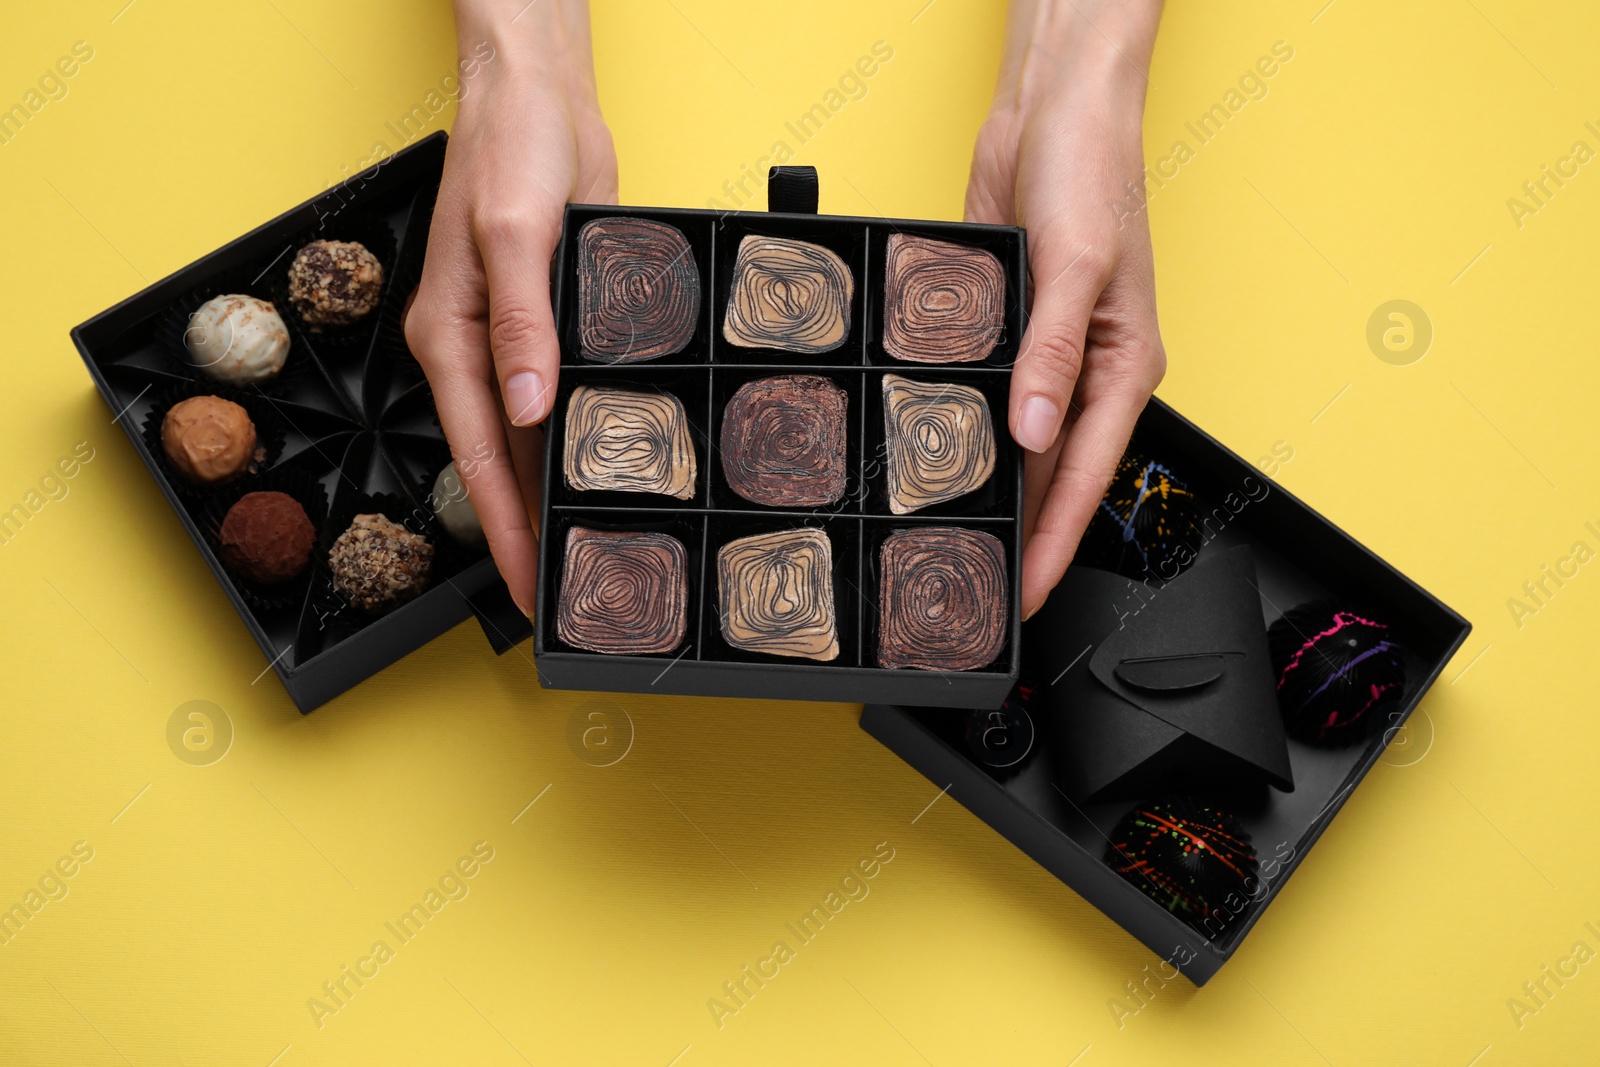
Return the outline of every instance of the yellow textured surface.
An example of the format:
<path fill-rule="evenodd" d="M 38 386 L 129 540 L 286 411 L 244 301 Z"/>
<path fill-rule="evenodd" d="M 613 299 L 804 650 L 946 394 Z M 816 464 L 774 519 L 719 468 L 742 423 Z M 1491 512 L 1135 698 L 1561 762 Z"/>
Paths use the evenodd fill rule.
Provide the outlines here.
<path fill-rule="evenodd" d="M 69 327 L 346 175 L 453 69 L 445 2 L 95 0 L 15 6 L 0 37 L 0 106 L 22 100 L 79 40 L 94 53 L 0 150 L 5 390 L 0 397 L 0 507 L 43 505 L 0 549 L 5 725 L 0 907 L 61 889 L 0 948 L 0 1061 L 10 1064 L 867 1063 L 1570 1064 L 1593 1058 L 1600 987 L 1600 853 L 1593 845 L 1600 564 L 1588 562 L 1517 617 L 1507 603 L 1583 543 L 1600 550 L 1594 454 L 1594 251 L 1600 239 L 1600 163 L 1574 164 L 1520 220 L 1506 202 L 1583 143 L 1600 151 L 1600 13 L 1576 0 L 1529 5 L 1500 0 L 1172 3 L 1157 48 L 1144 139 L 1153 164 L 1183 140 L 1191 152 L 1150 199 L 1170 373 L 1160 395 L 1249 458 L 1292 446 L 1278 478 L 1478 625 L 1419 716 L 1410 766 L 1379 764 L 1228 967 L 1202 991 L 1175 982 L 1120 1022 L 1110 1004 L 1154 957 L 948 798 L 922 813 L 936 790 L 858 729 L 851 706 L 617 697 L 636 734 L 621 762 L 600 768 L 577 757 L 567 733 L 592 696 L 541 692 L 523 653 L 495 659 L 469 623 L 305 719 L 295 711 L 95 392 L 67 338 Z M 708 0 L 599 3 L 596 59 L 628 203 L 702 206 L 784 140 L 823 174 L 823 211 L 954 218 L 1000 50 L 1001 5 L 983 0 L 839 0 L 781 8 Z M 895 857 L 854 901 L 720 1029 L 706 1005 L 882 841 Z M 1368 316 L 1390 299 L 1412 300 L 1432 320 L 1432 349 L 1408 366 L 1380 361 L 1366 343 Z M 219 704 L 235 732 L 225 759 L 194 767 L 168 749 L 168 717 L 191 699 Z M 894 57 L 805 145 L 785 129 L 880 40 Z M 1206 144 L 1186 129 L 1281 40 L 1294 55 Z M 408 944 L 386 930 L 479 843 L 493 855 Z M 349 964 L 377 972 L 319 1023 L 308 1003 Z M 93 453 L 58 499 L 28 495 L 82 441 Z M 363 965 L 380 939 L 393 958 Z"/>

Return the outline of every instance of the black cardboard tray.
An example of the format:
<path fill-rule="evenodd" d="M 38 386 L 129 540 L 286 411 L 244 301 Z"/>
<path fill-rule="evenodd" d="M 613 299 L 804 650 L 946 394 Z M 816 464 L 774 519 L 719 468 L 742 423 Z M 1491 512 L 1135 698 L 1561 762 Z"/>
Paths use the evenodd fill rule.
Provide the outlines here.
<path fill-rule="evenodd" d="M 451 459 L 423 376 L 393 325 L 420 265 L 442 170 L 447 136 L 437 132 L 300 205 L 74 328 L 70 333 L 98 389 L 296 705 L 307 713 L 475 614 L 496 652 L 504 652 L 531 633 L 486 553 L 462 550 L 434 523 L 425 494 L 434 474 Z M 436 547 L 433 577 L 422 596 L 374 620 L 342 605 L 319 562 L 287 603 L 264 603 L 220 564 L 205 527 L 209 493 L 178 487 L 169 479 L 164 457 L 151 450 L 141 430 L 148 416 L 172 388 L 205 379 L 186 366 L 172 326 L 215 290 L 245 292 L 271 300 L 296 248 L 318 237 L 346 239 L 358 231 L 385 262 L 385 289 L 380 306 L 350 335 L 325 338 L 296 329 L 292 309 L 279 307 L 292 335 L 289 360 L 278 380 L 248 390 L 284 424 L 285 444 L 265 477 L 319 483 L 329 503 L 327 524 L 345 523 L 360 508 L 382 503 L 392 518 L 427 534 Z"/>
<path fill-rule="evenodd" d="M 1027 299 L 1026 235 L 1015 227 L 817 215 L 814 171 L 808 197 L 774 187 L 770 201 L 791 211 L 746 212 L 569 205 L 555 263 L 554 296 L 562 362 L 559 385 L 548 427 L 535 648 L 541 684 L 547 688 L 860 703 L 886 701 L 953 707 L 997 707 L 1011 689 L 1019 670 L 1022 459 L 1006 428 L 1008 379 L 1020 344 Z M 878 549 L 892 529 L 951 524 L 989 531 L 1005 544 L 1010 587 L 1007 643 L 989 669 L 947 673 L 876 668 Z M 637 216 L 675 226 L 685 234 L 701 271 L 702 301 L 694 338 L 681 353 L 633 364 L 601 365 L 580 359 L 577 338 L 576 250 L 578 230 L 593 218 Z M 749 503 L 727 491 L 717 450 L 723 405 L 738 383 L 782 373 L 813 373 L 831 377 L 848 391 L 854 467 L 845 501 L 821 510 L 782 510 Z M 566 529 L 575 523 L 614 529 L 671 529 L 689 548 L 689 624 L 683 644 L 669 653 L 644 656 L 598 654 L 568 646 L 557 637 L 555 621 Z M 715 595 L 715 564 L 718 547 L 741 535 L 798 526 L 821 527 L 833 541 L 836 561 L 835 597 L 842 652 L 829 664 L 735 651 L 722 641 Z M 989 358 L 971 364 L 933 365 L 892 360 L 882 351 L 880 322 L 886 238 L 897 231 L 988 248 L 1006 267 L 1006 319 L 1001 341 Z M 696 496 L 688 502 L 645 494 L 574 492 L 563 486 L 562 463 L 565 407 L 573 389 L 582 384 L 659 388 L 679 397 L 692 424 L 699 472 Z M 971 385 L 987 393 L 996 430 L 997 464 L 989 489 L 903 517 L 890 514 L 883 490 L 881 380 L 885 373 Z M 856 282 L 850 335 L 844 347 L 816 356 L 739 348 L 724 342 L 721 332 L 735 252 L 743 235 L 755 233 L 813 241 L 831 247 L 849 264 Z"/>
<path fill-rule="evenodd" d="M 1220 502 L 1230 490 L 1256 495 L 1207 544 L 1199 556 L 1243 543 L 1253 547 L 1266 623 L 1301 602 L 1323 596 L 1362 606 L 1387 621 L 1407 650 L 1407 688 L 1402 702 L 1364 744 L 1328 750 L 1288 740 L 1296 788 L 1291 794 L 1262 786 L 1203 796 L 1237 815 L 1249 831 L 1263 865 L 1254 901 L 1211 938 L 1174 915 L 1114 872 L 1103 860 L 1112 828 L 1133 802 L 1074 803 L 1058 783 L 1052 757 L 1047 714 L 1035 715 L 1035 753 L 1017 776 L 999 781 L 967 756 L 952 712 L 901 702 L 866 706 L 859 725 L 1195 983 L 1204 984 L 1232 955 L 1362 779 L 1369 772 L 1471 630 L 1466 620 L 1159 400 L 1152 400 L 1140 420 L 1131 447 L 1173 466 L 1205 502 Z M 1024 628 L 1024 680 L 1031 680 L 1029 666 L 1044 657 L 1035 650 L 1052 636 L 1037 625 L 1045 612 Z M 1045 676 L 1036 682 L 1047 690 L 1053 680 Z"/>

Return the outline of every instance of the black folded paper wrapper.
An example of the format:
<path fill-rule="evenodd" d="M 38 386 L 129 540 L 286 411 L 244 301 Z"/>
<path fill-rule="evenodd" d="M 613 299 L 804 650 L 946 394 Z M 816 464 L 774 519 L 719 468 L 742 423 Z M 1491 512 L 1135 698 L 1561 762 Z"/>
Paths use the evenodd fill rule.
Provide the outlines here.
<path fill-rule="evenodd" d="M 1293 791 L 1293 775 L 1275 691 L 1253 557 L 1250 548 L 1242 545 L 1210 556 L 1159 589 L 1137 588 L 1121 575 L 1088 567 L 1072 567 L 1039 619 L 1050 640 L 1024 655 L 1055 683 L 1048 688 L 1048 720 L 1066 781 L 1078 799 L 1135 798 L 1184 787 L 1262 780 L 1279 789 Z"/>

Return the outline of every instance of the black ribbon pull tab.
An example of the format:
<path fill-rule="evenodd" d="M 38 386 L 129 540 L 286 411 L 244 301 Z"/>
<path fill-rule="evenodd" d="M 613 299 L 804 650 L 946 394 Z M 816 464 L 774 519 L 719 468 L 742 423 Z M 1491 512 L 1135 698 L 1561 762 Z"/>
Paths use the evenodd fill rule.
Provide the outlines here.
<path fill-rule="evenodd" d="M 812 214 L 817 214 L 819 202 L 819 182 L 817 168 L 810 166 L 772 166 L 768 174 L 768 210 L 774 212 Z"/>

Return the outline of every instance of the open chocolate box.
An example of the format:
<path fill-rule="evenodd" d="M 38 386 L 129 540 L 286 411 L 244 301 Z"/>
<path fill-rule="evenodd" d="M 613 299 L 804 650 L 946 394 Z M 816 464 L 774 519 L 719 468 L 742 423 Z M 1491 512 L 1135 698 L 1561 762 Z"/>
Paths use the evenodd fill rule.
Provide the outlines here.
<path fill-rule="evenodd" d="M 73 329 L 71 335 L 98 389 L 298 708 L 306 713 L 475 614 L 497 653 L 526 638 L 532 626 L 515 608 L 487 552 L 459 546 L 438 524 L 428 500 L 435 477 L 451 460 L 425 378 L 405 346 L 400 318 L 406 297 L 419 278 L 432 211 L 442 172 L 446 136 L 435 133 L 265 224 Z M 191 364 L 183 344 L 188 316 L 212 295 L 237 292 L 275 301 L 290 332 L 290 347 L 282 373 L 270 381 L 237 389 L 206 380 Z M 436 546 L 427 586 L 419 596 L 379 616 L 364 615 L 334 589 L 327 564 L 328 546 L 360 512 L 380 512 Z M 225 507 L 253 489 L 287 491 L 304 505 L 318 536 L 309 572 L 283 587 L 258 588 L 236 575 L 218 557 L 217 525 Z M 199 393 L 233 398 L 252 415 L 265 456 L 254 472 L 215 488 L 195 488 L 178 478 L 160 444 L 160 421 L 173 403 Z M 285 274 L 296 250 L 318 238 L 361 241 L 377 256 L 385 272 L 379 306 L 342 332 L 312 333 L 284 305 Z"/>
<path fill-rule="evenodd" d="M 807 168 L 774 168 L 769 213 L 570 205 L 554 267 L 554 296 L 561 355 L 560 379 L 547 430 L 535 652 L 541 684 L 550 688 L 851 702 L 890 701 L 965 708 L 998 706 L 1016 680 L 1021 654 L 1018 590 L 1021 541 L 1022 459 L 1006 428 L 1007 391 L 1021 336 L 1027 299 L 1024 234 L 1017 228 L 817 215 L 814 173 Z M 1000 614 L 998 653 L 970 670 L 887 669 L 879 665 L 880 552 L 897 531 L 918 531 L 949 526 L 992 535 L 1004 556 L 1004 574 L 988 600 Z M 673 226 L 687 242 L 668 269 L 683 268 L 700 293 L 695 318 L 680 324 L 683 347 L 649 359 L 606 363 L 587 358 L 580 335 L 580 242 L 586 224 L 621 218 Z M 742 388 L 769 378 L 795 375 L 825 378 L 824 390 L 844 395 L 843 496 L 821 507 L 754 504 L 730 486 L 721 448 L 727 404 Z M 676 539 L 688 592 L 681 634 L 671 646 L 644 654 L 600 652 L 565 641 L 558 621 L 568 570 L 565 553 L 572 530 L 654 532 Z M 884 351 L 886 247 L 896 233 L 983 249 L 998 261 L 1004 284 L 998 340 L 981 360 L 937 364 L 901 361 Z M 831 549 L 831 590 L 838 649 L 831 661 L 736 648 L 727 638 L 719 598 L 718 550 L 743 537 L 795 530 L 821 531 Z M 827 351 L 808 353 L 731 343 L 723 332 L 741 241 L 751 235 L 809 242 L 836 253 L 853 281 L 843 342 Z M 974 491 L 903 514 L 894 514 L 888 497 L 883 383 L 887 374 L 941 388 L 959 386 L 983 396 L 993 420 L 994 472 Z M 569 450 L 585 463 L 584 434 L 571 429 L 574 392 L 609 388 L 676 400 L 695 455 L 694 477 L 675 484 L 679 495 L 574 486 L 568 474 Z"/>
<path fill-rule="evenodd" d="M 1163 403 L 1153 399 L 1138 423 L 1128 455 L 1165 463 L 1193 492 L 1207 518 L 1191 567 L 1168 583 L 1137 581 L 1075 564 L 1042 611 L 1023 627 L 1022 686 L 1028 687 L 1026 729 L 1003 729 L 998 739 L 1014 746 L 1002 759 L 988 735 L 974 734 L 972 714 L 901 701 L 866 706 L 860 726 L 1198 985 L 1229 959 L 1417 706 L 1471 630 L 1467 621 Z M 1228 638 L 1224 610 L 1263 629 L 1306 603 L 1332 603 L 1383 623 L 1391 682 L 1403 666 L 1404 679 L 1338 748 L 1304 741 L 1276 715 L 1286 676 L 1270 667 L 1262 674 L 1272 721 L 1207 723 L 1204 697 L 1268 647 L 1261 632 Z M 1133 807 L 1145 811 L 1176 794 L 1233 817 L 1250 838 L 1260 867 L 1205 918 L 1178 907 L 1144 871 L 1163 876 L 1120 823 Z M 1223 748 L 1252 745 L 1286 754 L 1287 767 L 1269 765 L 1258 774 Z M 1132 656 L 1107 663 L 1103 653 L 1131 637 L 1168 645 L 1171 657 Z M 1197 862 L 1198 871 L 1227 853 L 1226 842 L 1199 829 Z M 1350 668 L 1325 631 L 1283 620 L 1335 657 L 1328 667 Z M 1214 760 L 1210 782 L 1179 781 L 1184 771 Z M 1165 825 L 1165 838 L 1196 852 L 1189 829 Z M 1185 734 L 1170 745 L 1175 722 L 1211 736 L 1220 748 Z M 1226 720 L 1235 714 L 1225 701 L 1207 712 Z M 1143 717 L 1134 707 L 1141 700 L 1158 714 Z M 1123 681 L 1126 700 L 1109 696 Z"/>

